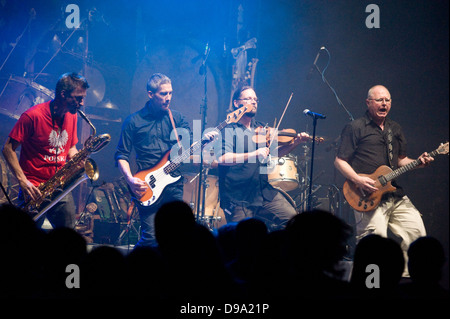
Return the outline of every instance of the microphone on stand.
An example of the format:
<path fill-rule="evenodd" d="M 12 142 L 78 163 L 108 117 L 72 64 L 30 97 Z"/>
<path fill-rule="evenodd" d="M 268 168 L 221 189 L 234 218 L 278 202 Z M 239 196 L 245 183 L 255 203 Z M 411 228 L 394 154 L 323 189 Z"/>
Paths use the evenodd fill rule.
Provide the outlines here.
<path fill-rule="evenodd" d="M 314 68 L 316 64 L 322 50 L 326 48 L 325 47 L 321 47 L 319 50 L 313 63 L 313 65 L 310 69 L 309 73 L 308 73 L 306 78 L 308 79 L 306 80 L 310 80 L 312 78 L 312 74 L 314 70 Z"/>
<path fill-rule="evenodd" d="M 303 112 L 305 116 L 311 116 L 311 117 L 320 119 L 324 119 L 327 117 L 324 115 L 319 113 L 313 112 L 308 109 L 305 109 Z"/>

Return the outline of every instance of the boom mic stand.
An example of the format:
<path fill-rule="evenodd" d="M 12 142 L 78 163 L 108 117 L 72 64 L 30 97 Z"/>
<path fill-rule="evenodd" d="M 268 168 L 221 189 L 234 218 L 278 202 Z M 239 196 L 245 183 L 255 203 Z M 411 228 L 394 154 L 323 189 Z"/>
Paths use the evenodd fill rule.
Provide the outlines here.
<path fill-rule="evenodd" d="M 329 63 L 329 59 L 327 65 L 321 72 L 317 65 L 316 61 L 314 61 L 314 66 L 315 68 L 321 75 L 323 82 L 328 86 L 335 96 L 336 99 L 338 103 L 345 111 L 348 115 L 350 120 L 352 121 L 354 120 L 353 116 L 344 105 L 337 94 L 333 87 L 329 84 L 328 80 L 325 78 L 324 74 L 326 69 L 327 69 Z M 323 51 L 324 49 L 327 53 L 330 58 L 330 54 L 328 50 L 324 47 L 323 46 Z"/>
<path fill-rule="evenodd" d="M 329 84 L 328 80 L 325 78 L 324 73 L 328 66 L 330 58 L 330 54 L 328 50 L 324 47 L 322 48 L 327 52 L 329 59 L 327 64 L 323 70 L 321 72 L 316 63 L 317 61 L 318 60 L 314 61 L 314 66 L 317 71 L 318 71 L 322 78 L 322 80 L 329 88 L 333 93 L 338 103 L 344 110 L 347 114 L 348 114 L 350 122 L 351 121 L 355 120 L 353 116 L 344 105 L 337 94 L 333 87 Z M 338 209 L 340 217 L 342 217 L 342 198 L 341 189 L 335 185 L 336 183 L 336 168 L 334 168 L 334 185 L 333 185 L 338 191 L 339 192 L 338 197 Z M 338 137 L 334 142 L 335 154 L 337 151 L 337 142 L 339 139 Z"/>

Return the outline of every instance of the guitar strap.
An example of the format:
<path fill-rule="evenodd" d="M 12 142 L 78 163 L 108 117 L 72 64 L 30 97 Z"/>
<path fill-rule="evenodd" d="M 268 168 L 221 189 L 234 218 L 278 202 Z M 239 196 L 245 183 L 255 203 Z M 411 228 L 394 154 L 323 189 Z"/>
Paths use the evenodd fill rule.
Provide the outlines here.
<path fill-rule="evenodd" d="M 387 132 L 387 144 L 388 150 L 387 148 L 388 154 L 388 156 L 390 167 L 394 169 L 395 168 L 393 165 L 393 147 L 392 143 L 393 139 L 393 136 L 391 128 L 389 128 Z"/>
<path fill-rule="evenodd" d="M 177 142 L 181 150 L 182 147 L 176 128 L 173 118 L 172 113 L 170 109 L 168 109 L 169 114 L 169 118 L 170 118 L 173 129 L 176 136 Z"/>

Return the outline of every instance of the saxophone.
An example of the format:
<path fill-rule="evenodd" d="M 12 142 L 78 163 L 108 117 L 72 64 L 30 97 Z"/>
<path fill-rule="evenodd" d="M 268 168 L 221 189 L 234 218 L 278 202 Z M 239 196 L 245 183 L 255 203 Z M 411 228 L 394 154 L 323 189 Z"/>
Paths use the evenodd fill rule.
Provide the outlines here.
<path fill-rule="evenodd" d="M 74 157 L 70 160 L 50 179 L 38 187 L 42 195 L 35 200 L 31 200 L 25 203 L 21 208 L 28 212 L 32 217 L 35 222 L 63 198 L 66 195 L 82 182 L 88 179 L 95 182 L 98 178 L 99 174 L 96 162 L 87 157 L 92 153 L 98 152 L 111 141 L 111 136 L 107 134 L 96 135 L 96 129 L 90 121 L 82 111 L 78 109 L 80 116 L 90 125 L 92 132 L 88 139 L 85 141 L 83 149 L 76 153 Z"/>

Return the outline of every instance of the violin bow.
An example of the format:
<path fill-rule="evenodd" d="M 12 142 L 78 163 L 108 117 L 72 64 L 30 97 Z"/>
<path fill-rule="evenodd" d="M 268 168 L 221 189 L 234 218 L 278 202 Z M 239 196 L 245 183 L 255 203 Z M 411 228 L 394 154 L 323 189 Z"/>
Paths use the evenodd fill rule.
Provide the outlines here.
<path fill-rule="evenodd" d="M 273 136 L 272 136 L 268 146 L 270 148 L 271 145 L 278 131 L 278 129 L 282 121 L 286 111 L 289 105 L 293 95 L 293 92 L 292 92 L 286 105 L 278 123 L 275 129 L 274 128 L 274 132 Z"/>

